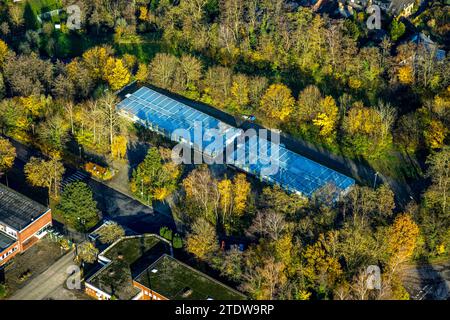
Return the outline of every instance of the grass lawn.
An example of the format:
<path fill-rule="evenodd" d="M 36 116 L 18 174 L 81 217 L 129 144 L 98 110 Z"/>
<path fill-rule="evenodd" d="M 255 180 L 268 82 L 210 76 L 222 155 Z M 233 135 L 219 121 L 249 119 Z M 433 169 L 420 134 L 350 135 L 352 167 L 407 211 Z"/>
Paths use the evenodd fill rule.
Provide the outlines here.
<path fill-rule="evenodd" d="M 157 53 L 166 51 L 159 38 L 159 37 L 150 35 L 146 36 L 132 36 L 123 38 L 116 42 L 114 46 L 116 52 L 120 55 L 129 54 L 133 55 L 137 58 L 139 62 L 147 63 L 151 61 Z"/>
<path fill-rule="evenodd" d="M 368 160 L 369 164 L 377 171 L 384 175 L 396 180 L 401 183 L 405 183 L 407 179 L 417 179 L 421 177 L 418 174 L 417 169 L 411 161 L 404 155 L 399 152 L 392 151 L 383 157 L 379 158 L 375 160 Z"/>
<path fill-rule="evenodd" d="M 30 0 L 28 1 L 31 7 L 36 14 L 39 14 L 47 12 L 54 10 L 59 9 L 62 7 L 62 1 L 60 0 Z M 23 2 L 24 4 L 27 2 Z"/>

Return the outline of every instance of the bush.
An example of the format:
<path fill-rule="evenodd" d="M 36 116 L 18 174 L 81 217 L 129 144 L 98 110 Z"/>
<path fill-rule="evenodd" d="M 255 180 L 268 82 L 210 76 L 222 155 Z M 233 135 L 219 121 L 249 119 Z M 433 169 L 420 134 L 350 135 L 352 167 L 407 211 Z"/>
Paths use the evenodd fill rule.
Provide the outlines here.
<path fill-rule="evenodd" d="M 175 234 L 174 238 L 173 239 L 173 248 L 177 249 L 181 249 L 183 247 L 183 243 L 182 239 L 179 234 Z"/>
<path fill-rule="evenodd" d="M 397 41 L 405 32 L 406 28 L 404 24 L 401 22 L 394 19 L 390 27 L 390 35 L 393 41 Z"/>
<path fill-rule="evenodd" d="M 106 181 L 112 179 L 114 175 L 114 171 L 110 169 L 106 168 L 94 163 L 90 162 L 87 162 L 85 166 L 85 170 L 90 173 L 93 177 Z"/>
<path fill-rule="evenodd" d="M 20 275 L 18 278 L 20 282 L 24 282 L 26 280 L 31 277 L 32 273 L 30 269 L 27 269 L 26 271 L 21 274 Z"/>
<path fill-rule="evenodd" d="M 0 299 L 2 299 L 6 297 L 8 291 L 7 290 L 6 285 L 2 284 L 0 284 Z"/>
<path fill-rule="evenodd" d="M 108 225 L 104 225 L 98 232 L 100 239 L 101 243 L 106 244 L 111 244 L 115 242 L 117 240 L 125 236 L 125 232 L 123 228 L 119 225 L 116 223 L 112 223 Z"/>
<path fill-rule="evenodd" d="M 167 227 L 162 227 L 160 230 L 160 236 L 161 236 L 166 239 L 170 241 L 172 241 L 173 235 L 173 233 L 171 229 Z"/>

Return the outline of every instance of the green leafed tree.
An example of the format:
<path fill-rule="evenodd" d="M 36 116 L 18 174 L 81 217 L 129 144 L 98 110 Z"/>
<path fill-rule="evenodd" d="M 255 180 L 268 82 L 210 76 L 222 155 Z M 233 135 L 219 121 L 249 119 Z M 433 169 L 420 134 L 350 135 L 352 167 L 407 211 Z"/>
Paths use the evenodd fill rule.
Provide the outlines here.
<path fill-rule="evenodd" d="M 64 218 L 67 225 L 81 232 L 84 232 L 95 226 L 98 223 L 99 219 L 97 204 L 93 197 L 92 192 L 88 185 L 82 182 L 74 182 L 76 183 L 69 184 L 65 187 L 61 197 L 61 200 L 57 208 L 57 209 Z"/>
<path fill-rule="evenodd" d="M 25 166 L 24 170 L 28 181 L 32 185 L 38 187 L 43 187 L 48 189 L 49 195 L 57 199 L 59 195 L 59 188 L 62 177 L 65 171 L 64 167 L 57 155 L 49 160 L 46 160 L 33 157 L 30 160 Z"/>
<path fill-rule="evenodd" d="M 160 150 L 156 148 L 151 148 L 144 160 L 133 173 L 132 179 L 130 184 L 130 188 L 134 195 L 143 202 L 149 204 L 154 200 L 163 200 L 175 190 L 180 173 L 180 167 L 168 159 L 163 158 L 160 152 L 164 153 L 164 149 Z"/>

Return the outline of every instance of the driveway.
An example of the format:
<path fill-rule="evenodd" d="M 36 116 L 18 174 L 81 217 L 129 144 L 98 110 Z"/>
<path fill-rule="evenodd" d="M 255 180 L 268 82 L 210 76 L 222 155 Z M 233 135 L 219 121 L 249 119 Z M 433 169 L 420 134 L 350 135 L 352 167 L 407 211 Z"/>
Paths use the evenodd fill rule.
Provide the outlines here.
<path fill-rule="evenodd" d="M 48 269 L 44 272 L 35 278 L 28 284 L 24 287 L 18 290 L 14 295 L 9 298 L 11 300 L 42 300 L 51 298 L 59 291 L 64 290 L 64 285 L 68 277 L 67 270 L 68 267 L 74 264 L 73 260 L 74 252 L 72 251 L 61 258 Z"/>

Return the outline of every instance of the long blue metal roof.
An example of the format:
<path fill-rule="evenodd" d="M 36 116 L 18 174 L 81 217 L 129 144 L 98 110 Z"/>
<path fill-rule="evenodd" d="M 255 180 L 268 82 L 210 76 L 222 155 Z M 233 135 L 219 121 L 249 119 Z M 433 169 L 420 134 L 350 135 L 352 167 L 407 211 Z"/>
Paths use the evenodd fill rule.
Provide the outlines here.
<path fill-rule="evenodd" d="M 336 186 L 341 192 L 346 192 L 355 183 L 354 179 L 348 177 L 338 172 L 302 156 L 280 145 L 272 143 L 260 137 L 247 139 L 244 144 L 238 144 L 231 156 L 231 160 L 234 161 L 234 166 L 270 182 L 277 184 L 290 191 L 300 193 L 305 196 L 311 197 L 316 192 L 328 185 Z M 251 149 L 257 150 L 258 157 L 254 157 L 255 152 L 249 153 Z M 272 171 L 271 167 L 277 168 L 272 175 L 264 172 L 268 172 Z M 277 152 L 272 151 L 277 147 Z"/>
<path fill-rule="evenodd" d="M 260 137 L 256 139 L 248 139 L 243 143 L 234 144 L 234 141 L 243 131 L 223 123 L 219 120 L 182 103 L 146 87 L 142 87 L 126 97 L 123 101 L 118 104 L 118 109 L 127 117 L 167 136 L 173 140 L 187 142 L 203 151 L 210 143 L 203 141 L 194 141 L 196 127 L 200 122 L 203 132 L 209 129 L 219 130 L 223 137 L 223 147 L 233 144 L 233 151 L 227 155 L 227 163 L 257 176 L 266 181 L 277 184 L 290 191 L 300 193 L 309 197 L 322 188 L 330 184 L 340 189 L 341 192 L 345 192 L 356 183 L 353 179 L 291 151 L 282 146 L 277 144 L 278 156 L 274 158 L 270 156 L 274 145 L 269 142 L 266 154 L 270 158 L 271 164 L 251 158 L 250 150 L 256 147 L 259 156 L 266 151 L 262 146 L 268 141 Z M 177 129 L 183 129 L 189 131 L 190 135 L 187 141 L 176 135 Z M 269 165 L 278 165 L 280 169 L 270 174 L 265 174 Z"/>

